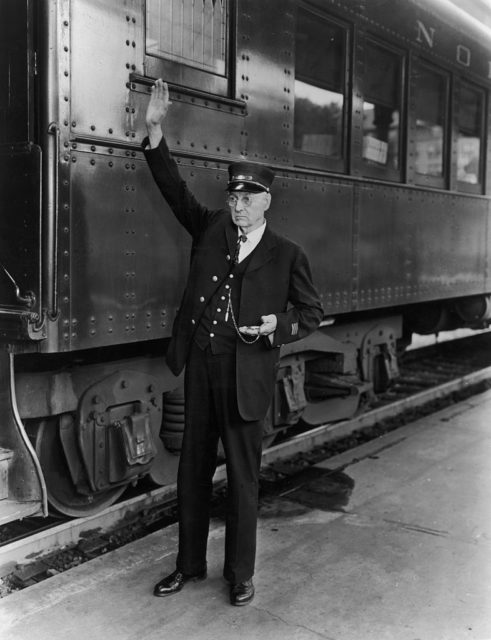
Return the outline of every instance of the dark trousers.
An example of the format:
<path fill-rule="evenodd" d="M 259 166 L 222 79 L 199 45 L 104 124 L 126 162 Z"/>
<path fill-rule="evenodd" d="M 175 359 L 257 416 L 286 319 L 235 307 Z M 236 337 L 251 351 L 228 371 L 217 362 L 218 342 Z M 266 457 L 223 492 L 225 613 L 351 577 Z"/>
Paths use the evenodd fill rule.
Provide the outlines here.
<path fill-rule="evenodd" d="M 225 452 L 228 486 L 226 512 L 225 554 L 223 576 L 231 583 L 241 582 L 252 577 L 255 565 L 259 474 L 263 433 L 263 421 L 246 422 L 241 419 L 237 407 L 235 377 L 235 354 L 212 355 L 210 349 L 202 350 L 194 343 L 187 361 L 185 376 L 185 410 L 186 420 L 178 474 L 179 546 L 177 569 L 186 574 L 196 574 L 206 569 L 206 551 L 209 526 L 212 479 L 216 468 L 218 439 L 221 438 Z"/>

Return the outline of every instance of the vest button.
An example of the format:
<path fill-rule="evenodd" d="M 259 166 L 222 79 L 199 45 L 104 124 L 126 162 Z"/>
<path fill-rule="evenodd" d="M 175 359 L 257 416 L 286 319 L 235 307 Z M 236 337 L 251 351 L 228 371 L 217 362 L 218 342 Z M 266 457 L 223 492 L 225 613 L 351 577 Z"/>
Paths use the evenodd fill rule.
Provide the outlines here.
<path fill-rule="evenodd" d="M 234 276 L 235 275 L 231 274 L 230 273 L 229 278 L 233 278 Z"/>
<path fill-rule="evenodd" d="M 199 298 L 200 302 L 204 302 L 205 300 L 206 299 L 202 296 Z"/>
<path fill-rule="evenodd" d="M 209 335 L 212 339 L 213 338 L 215 334 L 214 333 L 210 333 Z"/>
<path fill-rule="evenodd" d="M 212 278 L 212 279 L 214 282 L 218 281 L 218 278 L 215 274 Z"/>

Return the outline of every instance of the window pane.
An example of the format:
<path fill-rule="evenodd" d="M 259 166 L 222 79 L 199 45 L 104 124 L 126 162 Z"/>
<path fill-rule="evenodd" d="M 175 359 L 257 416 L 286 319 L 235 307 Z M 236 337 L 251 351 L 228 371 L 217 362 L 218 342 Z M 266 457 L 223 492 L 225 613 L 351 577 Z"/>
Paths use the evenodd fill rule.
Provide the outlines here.
<path fill-rule="evenodd" d="M 294 141 L 296 150 L 325 156 L 338 157 L 342 154 L 343 111 L 344 105 L 344 88 L 345 29 L 330 23 L 309 12 L 299 9 L 297 21 L 296 44 L 295 109 L 294 125 L 295 129 Z"/>
<path fill-rule="evenodd" d="M 475 184 L 480 183 L 481 149 L 482 125 L 483 103 L 483 94 L 465 85 L 461 87 L 458 123 L 457 154 L 457 176 L 460 181 Z"/>
<path fill-rule="evenodd" d="M 147 54 L 183 63 L 199 69 L 222 75 L 226 73 L 227 32 L 228 18 L 228 0 L 147 0 L 146 9 L 147 40 L 146 45 Z"/>
<path fill-rule="evenodd" d="M 363 157 L 367 162 L 395 169 L 399 168 L 400 107 L 401 65 L 400 57 L 375 45 L 367 43 L 365 54 L 366 58 L 365 62 L 363 120 Z"/>
<path fill-rule="evenodd" d="M 415 87 L 414 91 L 416 126 L 416 151 L 415 168 L 418 173 L 431 176 L 443 176 L 444 170 L 444 134 L 446 123 L 446 78 L 442 75 L 417 65 L 415 69 Z"/>

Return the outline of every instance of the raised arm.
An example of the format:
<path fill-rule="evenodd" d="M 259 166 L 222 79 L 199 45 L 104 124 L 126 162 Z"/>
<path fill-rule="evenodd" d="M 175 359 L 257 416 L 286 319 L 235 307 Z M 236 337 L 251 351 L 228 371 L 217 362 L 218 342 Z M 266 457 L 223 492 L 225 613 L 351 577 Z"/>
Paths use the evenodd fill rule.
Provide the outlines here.
<path fill-rule="evenodd" d="M 155 181 L 161 192 L 177 218 L 192 236 L 195 241 L 200 237 L 204 230 L 216 216 L 221 215 L 222 210 L 210 210 L 199 203 L 187 187 L 179 172 L 178 168 L 168 149 L 162 129 L 170 104 L 168 85 L 159 78 L 152 88 L 151 94 L 146 113 L 146 123 L 148 135 L 143 142 L 143 148 L 145 156 Z"/>

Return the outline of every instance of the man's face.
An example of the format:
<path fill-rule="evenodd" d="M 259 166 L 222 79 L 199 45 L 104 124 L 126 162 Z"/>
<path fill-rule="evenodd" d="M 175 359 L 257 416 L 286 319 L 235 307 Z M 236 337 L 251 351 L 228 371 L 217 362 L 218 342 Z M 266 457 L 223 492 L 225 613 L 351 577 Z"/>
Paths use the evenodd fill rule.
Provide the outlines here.
<path fill-rule="evenodd" d="M 265 217 L 265 213 L 269 208 L 271 200 L 271 194 L 264 192 L 260 193 L 242 192 L 230 192 L 227 198 L 227 204 L 229 205 L 233 222 L 246 233 L 253 231 L 258 228 L 263 224 Z"/>

